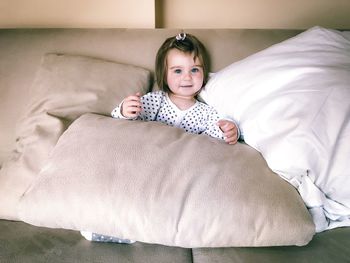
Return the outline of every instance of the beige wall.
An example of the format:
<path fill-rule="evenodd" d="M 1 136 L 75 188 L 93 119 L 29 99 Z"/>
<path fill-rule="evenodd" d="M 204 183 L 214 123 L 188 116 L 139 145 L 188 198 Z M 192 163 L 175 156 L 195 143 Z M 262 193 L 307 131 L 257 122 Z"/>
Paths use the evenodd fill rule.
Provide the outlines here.
<path fill-rule="evenodd" d="M 77 27 L 152 28 L 156 27 L 175 28 L 289 28 L 304 29 L 315 25 L 319 25 L 332 28 L 350 29 L 350 0 L 215 0 L 0 0 L 0 28 L 17 27 Z"/>
<path fill-rule="evenodd" d="M 4 28 L 11 27 L 100 27 L 133 28 L 155 28 L 155 15 L 154 0 L 0 0 L 0 27 Z"/>
<path fill-rule="evenodd" d="M 162 26 L 173 28 L 287 28 L 304 29 L 316 25 L 334 28 L 343 28 L 350 29 L 350 0 L 214 0 L 164 0 L 162 5 L 163 13 L 163 17 Z"/>

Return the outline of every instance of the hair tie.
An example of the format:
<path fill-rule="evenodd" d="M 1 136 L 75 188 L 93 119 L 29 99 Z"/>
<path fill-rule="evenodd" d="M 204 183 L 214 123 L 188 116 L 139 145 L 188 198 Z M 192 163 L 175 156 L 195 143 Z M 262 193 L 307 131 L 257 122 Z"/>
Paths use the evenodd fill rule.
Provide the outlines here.
<path fill-rule="evenodd" d="M 186 36 L 186 33 L 180 33 L 176 36 L 176 40 L 178 41 L 182 41 L 185 40 Z"/>

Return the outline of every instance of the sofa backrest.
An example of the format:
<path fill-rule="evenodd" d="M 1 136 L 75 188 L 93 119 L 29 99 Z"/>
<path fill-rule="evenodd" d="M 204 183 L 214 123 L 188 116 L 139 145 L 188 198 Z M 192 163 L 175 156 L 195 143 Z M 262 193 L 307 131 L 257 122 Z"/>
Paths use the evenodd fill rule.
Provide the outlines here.
<path fill-rule="evenodd" d="M 30 95 L 30 88 L 42 56 L 46 53 L 56 52 L 90 56 L 123 63 L 136 65 L 153 70 L 155 57 L 158 48 L 167 37 L 177 35 L 181 30 L 173 29 L 0 29 L 0 166 L 14 149 L 16 137 L 15 127 L 21 116 L 26 110 L 26 104 Z M 251 54 L 295 35 L 301 31 L 295 30 L 275 30 L 269 29 L 265 30 L 239 29 L 196 29 L 185 31 L 195 35 L 205 44 L 211 57 L 213 73 L 226 66 Z"/>

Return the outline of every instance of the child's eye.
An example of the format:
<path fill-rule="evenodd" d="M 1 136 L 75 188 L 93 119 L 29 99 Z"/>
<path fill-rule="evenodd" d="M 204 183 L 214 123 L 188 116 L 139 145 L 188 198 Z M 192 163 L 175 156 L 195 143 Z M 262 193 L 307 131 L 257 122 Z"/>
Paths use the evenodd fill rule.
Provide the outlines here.
<path fill-rule="evenodd" d="M 195 73 L 199 72 L 199 68 L 192 68 L 191 72 L 194 73 Z"/>
<path fill-rule="evenodd" d="M 181 69 L 176 69 L 175 68 L 174 73 L 179 74 L 182 72 Z"/>

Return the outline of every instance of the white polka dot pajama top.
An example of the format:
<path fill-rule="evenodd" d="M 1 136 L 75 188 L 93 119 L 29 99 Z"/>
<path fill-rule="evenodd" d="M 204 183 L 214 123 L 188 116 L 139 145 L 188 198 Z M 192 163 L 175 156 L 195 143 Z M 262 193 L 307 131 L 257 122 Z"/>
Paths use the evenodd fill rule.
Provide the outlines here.
<path fill-rule="evenodd" d="M 142 109 L 141 114 L 135 119 L 147 121 L 156 121 L 177 127 L 182 128 L 187 132 L 197 134 L 205 134 L 215 138 L 224 139 L 223 133 L 216 123 L 219 119 L 219 115 L 214 108 L 201 102 L 197 101 L 193 106 L 186 110 L 181 110 L 171 101 L 166 93 L 162 91 L 158 91 L 154 92 L 151 92 L 141 97 Z M 121 104 L 111 112 L 112 117 L 125 119 L 121 113 Z"/>

